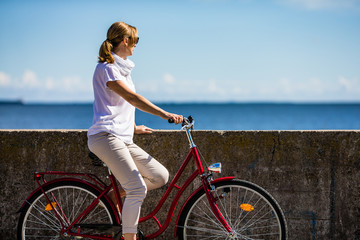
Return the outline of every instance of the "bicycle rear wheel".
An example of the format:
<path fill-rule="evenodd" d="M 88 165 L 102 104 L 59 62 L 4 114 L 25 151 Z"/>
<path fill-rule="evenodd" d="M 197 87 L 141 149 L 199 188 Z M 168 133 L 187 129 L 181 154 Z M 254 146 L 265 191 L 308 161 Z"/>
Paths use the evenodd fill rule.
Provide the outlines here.
<path fill-rule="evenodd" d="M 53 209 L 60 215 L 65 227 L 69 226 L 100 194 L 98 190 L 82 182 L 72 181 L 60 181 L 49 185 L 44 188 L 46 194 L 50 200 L 51 204 L 49 204 L 41 190 L 37 191 L 28 201 L 20 216 L 18 224 L 18 240 L 47 239 L 63 239 L 60 233 L 62 226 Z M 107 230 L 112 227 L 115 220 L 115 216 L 109 203 L 103 196 L 96 207 L 72 229 L 72 232 L 84 234 L 96 234 L 100 235 L 109 234 Z M 72 236 L 67 236 L 66 239 L 79 239 Z"/>
<path fill-rule="evenodd" d="M 263 189 L 256 185 L 246 181 L 238 180 L 231 180 L 229 181 L 218 182 L 214 184 L 215 188 L 213 194 L 217 201 L 217 206 L 224 217 L 233 230 L 233 235 L 231 236 L 216 218 L 210 207 L 204 189 L 197 193 L 187 204 L 181 214 L 177 228 L 179 239 L 245 239 L 247 240 L 254 239 L 282 240 L 286 239 L 286 222 L 282 211 L 277 202 Z"/>

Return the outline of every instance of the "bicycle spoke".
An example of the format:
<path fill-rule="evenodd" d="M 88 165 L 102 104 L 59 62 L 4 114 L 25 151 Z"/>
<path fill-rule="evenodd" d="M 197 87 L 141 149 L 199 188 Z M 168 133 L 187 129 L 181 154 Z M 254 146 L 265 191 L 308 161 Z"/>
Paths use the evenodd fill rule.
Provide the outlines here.
<path fill-rule="evenodd" d="M 54 236 L 48 236 L 40 235 L 42 236 L 38 235 L 27 235 L 28 238 L 31 238 L 40 239 L 38 238 L 51 239 L 49 240 L 53 239 L 60 239 L 60 237 L 56 237 L 54 238 Z"/>
<path fill-rule="evenodd" d="M 245 217 L 244 215 L 242 219 L 242 217 L 242 216 L 245 211 L 241 209 L 240 214 L 240 215 L 236 220 L 234 225 L 237 226 L 243 221 L 241 220 L 246 218 L 250 212 L 246 212 Z M 254 196 L 254 191 L 252 194 L 249 200 L 245 200 L 248 198 L 246 198 L 248 191 L 247 189 L 245 193 L 245 194 L 241 203 L 241 204 L 246 203 L 251 203 Z"/>
<path fill-rule="evenodd" d="M 83 197 L 83 198 L 80 196 L 81 194 L 80 190 L 77 195 L 76 200 L 73 206 L 74 206 L 74 210 L 76 208 L 77 210 L 75 214 L 72 216 L 74 216 L 73 218 L 74 220 L 77 215 L 78 217 L 78 213 L 79 214 L 81 210 L 81 205 L 82 207 L 83 203 L 80 204 L 80 206 L 78 206 L 78 202 L 82 200 L 80 199 L 84 199 L 85 202 L 86 197 L 89 197 L 87 196 Z"/>
<path fill-rule="evenodd" d="M 250 225 L 245 224 L 243 227 L 243 228 L 247 228 L 257 223 L 259 221 L 257 220 L 255 221 Z M 252 217 L 252 218 L 248 220 L 248 223 L 252 221 L 255 217 L 256 216 L 257 216 L 260 211 L 261 213 L 261 210 L 258 212 L 253 216 Z M 271 209 L 270 211 L 261 216 L 259 219 L 261 219 L 269 213 L 273 212 L 272 211 Z"/>
<path fill-rule="evenodd" d="M 224 232 L 222 233 L 227 233 L 227 232 L 221 224 L 217 219 L 214 213 L 210 207 L 207 201 L 208 200 L 201 199 L 203 206 L 205 206 L 208 211 L 209 212 L 210 212 L 213 217 L 212 217 L 208 214 L 201 208 L 198 206 L 196 206 L 200 212 L 199 214 L 195 212 L 192 213 L 196 215 L 199 217 L 207 220 L 214 224 L 212 226 L 214 227 L 215 226 L 222 230 Z M 205 214 L 205 216 L 204 216 L 200 214 Z"/>
<path fill-rule="evenodd" d="M 52 224 L 49 224 L 38 217 L 32 214 L 30 215 L 32 216 L 36 219 L 34 220 L 39 220 L 37 221 L 31 221 L 31 220 L 28 222 L 34 222 L 32 223 L 40 224 L 46 226 L 47 226 L 51 229 L 55 231 L 57 231 L 61 229 L 61 227 L 59 227 L 59 225 L 54 222 L 49 222 Z"/>
<path fill-rule="evenodd" d="M 44 206 L 44 208 L 39 207 L 36 205 L 33 206 L 34 209 L 36 209 L 36 212 L 32 213 L 30 213 L 35 219 L 39 220 L 38 224 L 42 224 L 50 226 L 50 225 L 46 223 L 46 222 L 35 215 L 35 213 L 37 213 L 43 216 L 45 219 L 46 220 L 54 226 L 60 225 L 56 222 L 58 222 L 58 219 L 52 214 L 46 211 L 44 211 L 45 207 L 43 203 L 40 204 Z"/>
<path fill-rule="evenodd" d="M 218 231 L 213 229 L 198 227 L 191 227 L 187 226 L 189 227 L 185 227 L 183 228 L 194 230 L 199 230 L 197 231 L 203 232 L 207 234 L 214 234 L 223 236 L 224 234 L 224 232 L 222 231 Z"/>
<path fill-rule="evenodd" d="M 65 214 L 62 208 L 62 200 L 61 195 L 58 189 L 57 193 L 58 192 L 57 196 L 61 196 L 57 198 L 55 197 L 55 193 L 51 193 L 52 199 L 50 199 L 51 202 L 55 202 L 57 206 L 54 206 L 53 209 L 56 213 L 62 220 L 65 225 L 69 225 L 70 223 Z"/>
<path fill-rule="evenodd" d="M 194 223 L 196 223 L 200 225 L 209 226 L 207 227 L 211 228 L 211 231 L 217 231 L 213 229 L 214 227 L 215 226 L 211 224 L 207 224 L 202 221 L 200 221 L 192 219 L 187 220 L 190 221 Z M 198 214 L 194 213 L 196 215 L 200 217 L 200 218 L 204 218 Z M 207 218 L 206 218 L 206 220 L 211 220 Z M 188 227 L 186 228 L 190 228 L 192 227 Z M 211 222 L 213 222 L 212 220 Z M 223 230 L 222 232 L 224 232 Z"/>

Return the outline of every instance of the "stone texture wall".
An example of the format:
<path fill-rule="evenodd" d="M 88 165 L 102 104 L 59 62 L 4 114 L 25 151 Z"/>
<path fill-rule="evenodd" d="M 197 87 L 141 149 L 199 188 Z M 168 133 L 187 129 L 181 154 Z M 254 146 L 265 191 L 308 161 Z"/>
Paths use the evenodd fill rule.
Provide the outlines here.
<path fill-rule="evenodd" d="M 360 239 L 360 131 L 195 131 L 193 136 L 201 154 L 208 163 L 222 162 L 223 166 L 222 176 L 233 176 L 253 182 L 263 187 L 275 197 L 285 212 L 289 230 L 289 239 Z M 26 197 L 36 186 L 33 177 L 33 172 L 46 170 L 88 172 L 104 177 L 106 169 L 92 166 L 88 154 L 86 130 L 0 130 L 0 239 L 15 239 L 18 216 L 17 211 Z M 157 131 L 150 135 L 139 135 L 135 137 L 135 142 L 160 161 L 169 169 L 172 178 L 188 153 L 188 143 L 184 133 L 177 131 Z M 143 215 L 149 212 L 165 188 L 149 192 L 143 208 Z M 173 227 L 175 220 L 174 218 L 171 227 L 159 239 L 173 239 Z M 154 226 L 140 226 L 146 234 Z M 188 192 L 195 188 L 196 182 Z M 166 203 L 165 208 L 171 204 Z M 165 217 L 160 215 L 160 219 Z"/>

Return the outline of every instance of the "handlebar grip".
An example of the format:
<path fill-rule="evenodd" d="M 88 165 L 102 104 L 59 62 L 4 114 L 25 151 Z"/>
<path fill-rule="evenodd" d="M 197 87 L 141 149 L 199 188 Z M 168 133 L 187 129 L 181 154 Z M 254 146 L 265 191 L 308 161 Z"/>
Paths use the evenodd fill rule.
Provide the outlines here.
<path fill-rule="evenodd" d="M 183 116 L 183 124 L 190 121 L 191 124 L 193 121 L 193 120 L 192 116 L 190 116 L 187 118 Z M 168 118 L 168 122 L 170 123 L 174 123 L 174 120 L 170 118 L 169 120 Z"/>

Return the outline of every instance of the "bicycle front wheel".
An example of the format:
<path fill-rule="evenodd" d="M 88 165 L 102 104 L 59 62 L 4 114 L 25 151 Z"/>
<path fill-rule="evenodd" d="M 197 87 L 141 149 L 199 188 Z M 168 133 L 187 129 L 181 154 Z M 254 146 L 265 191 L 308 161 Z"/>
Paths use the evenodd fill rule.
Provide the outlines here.
<path fill-rule="evenodd" d="M 227 222 L 234 231 L 230 235 L 217 219 L 211 210 L 204 189 L 197 193 L 187 204 L 184 208 L 180 216 L 177 228 L 179 239 L 244 239 L 248 240 L 253 239 L 282 240 L 286 239 L 286 222 L 282 211 L 277 202 L 263 189 L 256 185 L 246 181 L 238 180 L 231 180 L 214 183 L 215 189 L 212 193 L 216 199 L 217 206 Z"/>
<path fill-rule="evenodd" d="M 28 201 L 20 216 L 18 224 L 18 240 L 53 239 L 64 239 L 60 232 L 62 228 L 61 221 L 67 228 L 101 193 L 92 187 L 82 182 L 72 181 L 60 181 L 46 186 L 44 189 L 50 201 L 47 200 L 41 190 L 37 191 Z M 104 229 L 111 227 L 115 221 L 115 216 L 109 203 L 106 199 L 102 197 L 96 207 L 84 218 L 79 221 L 70 232 L 85 234 L 94 235 L 109 234 Z M 80 239 L 73 236 L 67 236 L 66 239 Z M 56 217 L 55 210 L 58 215 L 60 217 Z"/>

